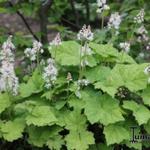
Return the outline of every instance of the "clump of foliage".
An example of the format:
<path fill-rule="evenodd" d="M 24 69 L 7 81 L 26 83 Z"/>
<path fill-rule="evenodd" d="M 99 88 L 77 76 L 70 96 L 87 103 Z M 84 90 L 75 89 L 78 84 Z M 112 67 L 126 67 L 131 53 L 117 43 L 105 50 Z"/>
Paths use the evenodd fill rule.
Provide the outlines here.
<path fill-rule="evenodd" d="M 31 68 L 31 75 L 26 76 L 20 81 L 18 92 L 13 93 L 14 86 L 9 86 L 8 83 L 13 84 L 14 78 L 11 78 L 9 73 L 4 75 L 8 77 L 0 80 L 6 83 L 5 84 L 0 95 L 0 111 L 1 115 L 0 134 L 1 139 L 12 142 L 21 138 L 31 145 L 41 148 L 45 146 L 49 148 L 58 150 L 63 149 L 89 150 L 100 149 L 111 149 L 119 147 L 140 149 L 148 145 L 142 143 L 132 144 L 129 142 L 131 137 L 130 128 L 132 126 L 141 126 L 140 130 L 145 133 L 149 133 L 150 114 L 149 107 L 149 88 L 148 82 L 149 74 L 148 63 L 137 64 L 124 50 L 120 52 L 110 44 L 97 44 L 93 42 L 93 35 L 89 25 L 88 27 L 84 26 L 78 34 L 78 38 L 79 42 L 73 41 L 61 41 L 59 33 L 56 37 L 50 44 L 49 51 L 52 58 L 48 60 L 46 65 L 43 61 L 40 64 L 40 52 L 42 52 L 42 48 L 40 43 L 36 42 L 33 43 L 33 48 L 30 48 L 30 53 L 26 50 L 26 54 L 32 63 L 37 60 L 37 67 Z M 14 48 L 10 37 L 3 45 L 3 56 L 1 53 L 1 60 L 13 64 L 5 58 L 14 57 L 12 53 L 10 53 Z M 4 55 L 6 51 L 10 55 Z"/>

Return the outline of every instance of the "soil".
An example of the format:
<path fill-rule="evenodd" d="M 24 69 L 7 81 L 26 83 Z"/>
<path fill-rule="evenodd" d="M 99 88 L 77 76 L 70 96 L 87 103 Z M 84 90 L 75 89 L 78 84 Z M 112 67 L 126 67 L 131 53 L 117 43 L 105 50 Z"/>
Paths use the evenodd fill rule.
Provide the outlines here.
<path fill-rule="evenodd" d="M 24 23 L 20 17 L 16 14 L 0 14 L 0 29 L 1 29 L 5 32 L 4 33 L 8 34 L 12 34 L 12 35 L 18 32 L 22 32 L 25 35 L 30 35 L 30 34 Z M 26 18 L 27 21 L 31 28 L 34 33 L 36 33 L 40 31 L 40 27 L 39 22 L 38 20 L 35 20 L 31 18 Z M 55 37 L 56 33 L 56 31 L 50 30 L 52 31 L 47 31 L 49 32 L 48 35 L 48 40 L 50 41 Z M 2 34 L 1 31 L 0 32 L 0 34 Z"/>

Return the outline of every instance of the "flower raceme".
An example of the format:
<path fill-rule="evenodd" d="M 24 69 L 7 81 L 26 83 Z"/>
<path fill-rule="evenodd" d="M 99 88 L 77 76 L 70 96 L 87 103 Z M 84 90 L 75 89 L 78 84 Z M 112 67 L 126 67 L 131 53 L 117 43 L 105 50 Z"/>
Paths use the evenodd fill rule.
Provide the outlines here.
<path fill-rule="evenodd" d="M 140 28 L 138 28 L 136 33 L 138 34 L 138 42 L 147 42 L 149 40 L 148 33 L 148 32 L 144 26 L 143 24 Z"/>
<path fill-rule="evenodd" d="M 29 58 L 31 61 L 35 61 L 38 54 L 38 53 L 42 53 L 41 54 L 45 51 L 42 49 L 42 43 L 35 40 L 34 42 L 33 40 L 33 47 L 31 48 L 26 48 L 24 52 L 27 58 Z"/>
<path fill-rule="evenodd" d="M 17 95 L 18 93 L 19 82 L 18 79 L 15 74 L 14 65 L 14 55 L 12 51 L 15 49 L 14 43 L 13 45 L 12 40 L 12 36 L 9 36 L 6 42 L 4 42 L 2 46 L 2 50 L 0 54 L 0 66 L 1 64 L 0 73 L 0 91 L 3 91 L 12 93 L 13 95 Z"/>
<path fill-rule="evenodd" d="M 61 37 L 60 38 L 60 33 L 58 33 L 52 42 L 49 43 L 51 49 L 51 46 L 58 46 L 62 44 Z"/>
<path fill-rule="evenodd" d="M 130 43 L 128 42 L 123 42 L 119 44 L 120 48 L 126 52 L 127 54 L 130 50 Z"/>
<path fill-rule="evenodd" d="M 118 12 L 114 12 L 116 13 L 111 14 L 108 24 L 108 28 L 110 29 L 114 28 L 114 29 L 118 30 L 120 26 L 122 20 L 121 17 Z"/>
<path fill-rule="evenodd" d="M 145 74 L 150 76 L 150 70 L 150 66 L 149 66 L 145 68 L 144 72 Z M 148 78 L 148 82 L 150 85 L 150 77 Z"/>
<path fill-rule="evenodd" d="M 144 19 L 145 13 L 144 9 L 141 9 L 139 13 L 138 12 L 137 16 L 134 17 L 134 22 L 138 24 L 140 24 L 144 22 Z"/>
<path fill-rule="evenodd" d="M 80 51 L 82 59 L 81 60 L 81 66 L 83 66 L 83 67 L 88 65 L 89 64 L 87 58 L 87 56 L 89 56 L 93 54 L 93 51 L 89 48 L 88 44 L 84 44 L 86 45 L 82 46 L 81 51 L 80 49 L 81 53 Z"/>
<path fill-rule="evenodd" d="M 105 10 L 109 10 L 111 8 L 106 4 L 106 0 L 97 0 L 97 7 L 98 5 L 97 13 L 101 13 Z"/>
<path fill-rule="evenodd" d="M 77 35 L 78 40 L 85 41 L 92 41 L 93 39 L 93 32 L 92 34 L 90 25 L 86 26 L 87 25 L 84 25 Z"/>
<path fill-rule="evenodd" d="M 44 67 L 43 76 L 43 78 L 45 82 L 45 86 L 48 90 L 51 86 L 52 88 L 52 86 L 56 80 L 57 78 L 58 71 L 56 67 L 55 66 L 55 61 L 53 59 L 49 58 L 47 61 L 47 65 L 48 66 Z"/>

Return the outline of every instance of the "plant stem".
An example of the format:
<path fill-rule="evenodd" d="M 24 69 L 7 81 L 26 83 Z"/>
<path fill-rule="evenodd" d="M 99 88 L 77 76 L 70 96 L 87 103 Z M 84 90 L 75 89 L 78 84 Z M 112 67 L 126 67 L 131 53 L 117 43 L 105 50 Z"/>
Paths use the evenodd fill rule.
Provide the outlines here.
<path fill-rule="evenodd" d="M 103 30 L 104 24 L 104 16 L 102 14 L 101 26 L 102 31 Z"/>
<path fill-rule="evenodd" d="M 80 58 L 79 71 L 79 79 L 82 79 L 82 64 L 81 66 L 82 60 L 82 55 L 81 57 L 82 49 L 82 40 L 81 42 L 81 46 L 79 54 L 80 52 Z"/>
<path fill-rule="evenodd" d="M 41 69 L 40 65 L 39 52 L 37 54 L 37 64 L 40 75 L 41 73 Z"/>

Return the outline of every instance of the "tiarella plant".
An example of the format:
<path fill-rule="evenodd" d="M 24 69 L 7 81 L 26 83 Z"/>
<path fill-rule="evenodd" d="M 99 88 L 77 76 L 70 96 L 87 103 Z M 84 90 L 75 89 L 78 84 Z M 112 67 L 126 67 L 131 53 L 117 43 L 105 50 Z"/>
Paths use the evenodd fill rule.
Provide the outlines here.
<path fill-rule="evenodd" d="M 9 36 L 7 40 L 2 45 L 0 51 L 0 149 L 5 150 L 1 145 L 8 143 L 16 143 L 21 145 L 21 149 L 29 149 L 23 146 L 30 145 L 31 149 L 40 150 L 101 150 L 142 150 L 149 149 L 150 143 L 144 141 L 144 135 L 150 135 L 150 63 L 140 63 L 134 60 L 130 55 L 137 49 L 142 49 L 150 50 L 150 43 L 148 26 L 143 23 L 148 20 L 144 7 L 137 10 L 135 14 L 130 18 L 128 15 L 132 9 L 133 1 L 124 1 L 116 12 L 117 6 L 114 5 L 115 11 L 111 14 L 107 13 L 111 6 L 113 8 L 112 2 L 108 5 L 106 0 L 97 0 L 96 6 L 94 11 L 100 15 L 101 27 L 100 32 L 94 32 L 89 25 L 84 25 L 78 33 L 74 40 L 67 40 L 65 42 L 59 32 L 54 39 L 49 43 L 48 48 L 37 40 L 33 40 L 32 46 L 25 48 L 24 55 L 25 58 L 23 63 L 30 66 L 28 71 L 24 72 L 20 75 L 16 64 L 18 60 L 15 56 L 17 49 L 13 43 L 13 37 Z M 64 11 L 68 9 L 68 1 L 54 0 L 56 4 L 52 6 L 51 14 L 57 13 L 58 17 L 65 16 Z M 37 3 L 35 0 L 29 0 L 34 9 L 37 4 L 36 12 L 39 12 L 39 7 L 44 6 L 48 1 L 42 0 Z M 81 11 L 82 7 L 77 5 L 78 1 L 72 6 L 76 16 L 76 7 L 84 14 L 84 9 Z M 135 132 L 137 143 L 132 143 L 133 136 L 132 127 L 138 127 Z M 22 3 L 17 3 L 20 1 L 16 1 L 15 12 L 19 5 L 26 6 L 26 2 Z M 142 58 L 146 57 L 142 50 L 138 55 Z M 125 4 L 129 7 L 124 8 Z M 103 18 L 109 15 L 109 18 Z M 15 150 L 20 149 L 18 146 Z M 126 10 L 124 14 L 122 10 Z M 79 24 L 77 20 L 77 24 L 77 28 Z M 142 136 L 138 136 L 141 132 Z"/>
<path fill-rule="evenodd" d="M 59 33 L 50 45 L 49 51 L 50 55 L 44 63 L 37 63 L 37 67 L 32 71 L 32 75 L 28 75 L 24 80 L 19 83 L 14 70 L 14 51 L 15 47 L 11 41 L 12 37 L 9 37 L 7 41 L 3 43 L 0 57 L 1 63 L 0 87 L 1 92 L 0 97 L 0 111 L 1 115 L 0 126 L 0 137 L 4 140 L 11 142 L 21 139 L 33 146 L 40 147 L 46 146 L 50 149 L 59 150 L 89 150 L 102 149 L 127 148 L 140 150 L 148 145 L 144 143 L 139 143 L 131 144 L 130 140 L 132 137 L 130 127 L 134 126 L 138 126 L 140 131 L 148 135 L 150 124 L 150 108 L 149 93 L 150 69 L 149 64 L 145 63 L 141 64 L 137 64 L 127 53 L 130 49 L 130 45 L 126 42 L 119 45 L 124 51 L 120 52 L 110 44 L 99 44 L 92 42 L 94 35 L 89 26 L 84 25 L 77 35 L 79 41 L 61 41 Z M 39 62 L 43 61 L 41 54 L 43 52 L 41 43 L 35 41 L 32 48 L 28 48 L 24 51 L 26 55 L 32 62 L 39 58 Z M 121 21 L 111 24 L 118 27 Z M 40 57 L 37 57 L 38 53 Z"/>

